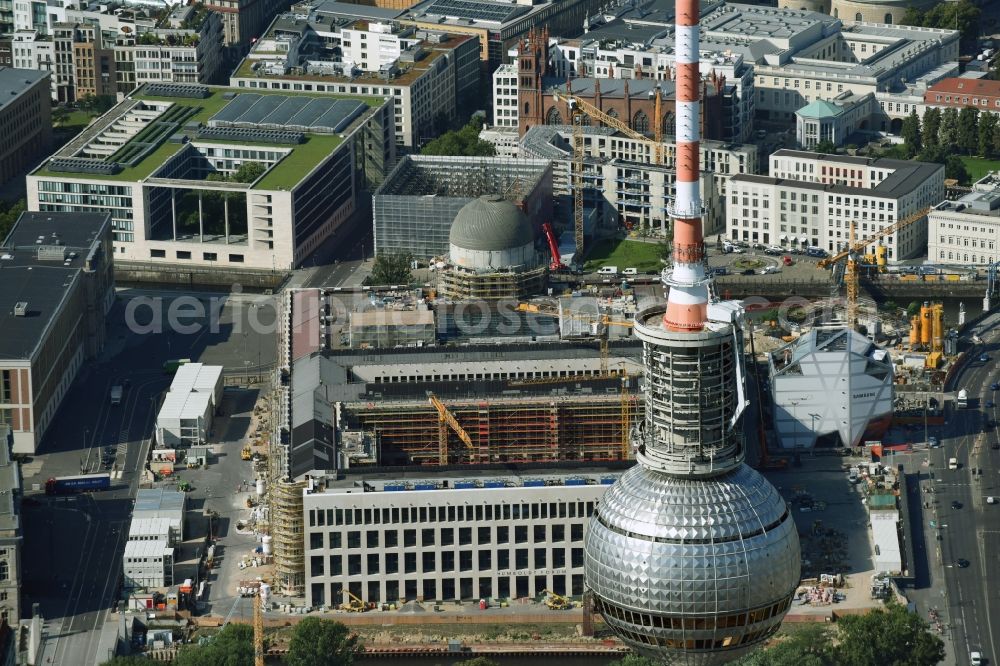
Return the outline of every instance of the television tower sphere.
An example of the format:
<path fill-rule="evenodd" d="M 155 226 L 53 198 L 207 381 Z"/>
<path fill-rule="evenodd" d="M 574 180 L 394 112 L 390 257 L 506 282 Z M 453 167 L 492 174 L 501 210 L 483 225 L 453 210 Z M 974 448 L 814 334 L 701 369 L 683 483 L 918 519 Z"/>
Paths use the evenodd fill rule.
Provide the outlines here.
<path fill-rule="evenodd" d="M 743 363 L 743 311 L 738 303 L 712 301 L 706 272 L 700 191 L 699 0 L 676 0 L 676 193 L 669 210 L 673 228 L 673 267 L 663 272 L 668 303 L 638 312 L 634 329 L 644 348 L 644 421 L 632 432 L 637 464 L 608 489 L 593 514 L 585 545 L 584 574 L 597 610 L 612 629 L 637 652 L 669 664 L 704 666 L 729 663 L 760 644 L 778 629 L 800 580 L 800 552 L 797 530 L 787 505 L 771 484 L 744 463 L 742 416 L 747 404 Z"/>
<path fill-rule="evenodd" d="M 729 303 L 711 305 L 704 331 L 697 335 L 668 331 L 660 322 L 663 306 L 639 313 L 635 329 L 645 346 L 645 419 L 632 435 L 639 462 L 605 493 L 593 515 L 585 546 L 585 577 L 596 607 L 608 625 L 635 651 L 668 664 L 701 665 L 725 664 L 747 653 L 777 631 L 800 581 L 800 548 L 794 520 L 783 498 L 763 476 L 743 463 L 743 444 L 739 424 L 745 403 L 742 384 L 742 334 L 736 322 L 724 324 L 712 317 Z M 731 316 L 742 317 L 741 309 L 730 307 Z"/>

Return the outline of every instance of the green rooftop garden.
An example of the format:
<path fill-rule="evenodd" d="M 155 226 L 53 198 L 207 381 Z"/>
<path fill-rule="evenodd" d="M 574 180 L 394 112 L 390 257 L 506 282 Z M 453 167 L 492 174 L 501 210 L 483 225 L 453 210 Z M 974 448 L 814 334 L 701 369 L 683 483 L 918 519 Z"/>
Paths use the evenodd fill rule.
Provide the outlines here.
<path fill-rule="evenodd" d="M 119 162 L 124 168 L 115 175 L 56 172 L 43 168 L 33 173 L 37 176 L 59 178 L 75 178 L 126 181 L 137 181 L 145 179 L 181 150 L 184 144 L 166 142 L 171 133 L 163 129 L 174 126 L 177 132 L 183 132 L 184 126 L 193 122 L 204 124 L 232 100 L 222 98 L 225 92 L 243 93 L 278 94 L 285 96 L 305 96 L 321 98 L 344 97 L 361 101 L 373 108 L 383 104 L 383 98 L 352 95 L 332 95 L 277 91 L 219 88 L 205 99 L 150 96 L 139 93 L 132 96 L 139 100 L 170 102 L 175 105 L 119 149 L 107 161 Z M 338 135 L 318 134 L 306 134 L 306 142 L 293 146 L 254 141 L 251 145 L 274 145 L 280 148 L 291 149 L 291 153 L 271 168 L 254 187 L 262 189 L 291 189 L 344 141 Z M 204 140 L 194 139 L 199 143 L 242 143 L 237 141 Z M 143 156 L 142 153 L 158 143 L 157 147 Z M 128 161 L 137 159 L 131 166 Z"/>

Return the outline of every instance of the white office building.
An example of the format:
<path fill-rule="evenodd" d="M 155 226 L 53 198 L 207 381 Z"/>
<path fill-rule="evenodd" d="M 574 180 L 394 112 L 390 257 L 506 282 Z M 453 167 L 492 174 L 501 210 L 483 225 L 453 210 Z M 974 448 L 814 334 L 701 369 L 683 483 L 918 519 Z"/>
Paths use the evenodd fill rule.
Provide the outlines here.
<path fill-rule="evenodd" d="M 770 176 L 737 175 L 730 178 L 727 205 L 726 237 L 736 240 L 799 248 L 815 246 L 832 253 L 838 251 L 848 240 L 852 222 L 858 239 L 866 238 L 896 222 L 910 217 L 940 202 L 944 197 L 944 167 L 940 164 L 836 155 L 780 149 L 770 156 Z M 927 223 L 925 217 L 882 239 L 890 262 L 922 255 L 927 242 Z"/>
<path fill-rule="evenodd" d="M 516 62 L 501 65 L 494 71 L 492 92 L 493 98 L 493 125 L 498 128 L 511 128 L 516 136 L 518 125 L 518 89 L 517 66 Z"/>
<path fill-rule="evenodd" d="M 584 151 L 586 158 L 584 176 L 584 207 L 594 210 L 603 227 L 612 228 L 621 225 L 637 230 L 645 226 L 654 232 L 664 233 L 667 218 L 666 210 L 673 197 L 676 178 L 675 143 L 664 143 L 664 165 L 656 165 L 651 144 L 620 135 L 610 128 L 589 126 L 584 128 Z M 703 217 L 706 234 L 721 233 L 725 229 L 724 196 L 729 179 L 737 174 L 756 173 L 758 154 L 756 146 L 741 144 L 728 144 L 716 141 L 701 141 L 702 175 L 701 196 L 705 206 Z M 571 194 L 572 142 L 572 127 L 559 125 L 538 125 L 529 129 L 521 140 L 518 152 L 519 157 L 551 160 L 553 165 L 553 194 L 565 198 Z"/>
<path fill-rule="evenodd" d="M 399 471 L 399 476 L 352 475 L 340 480 L 312 480 L 304 495 L 306 606 L 338 606 L 348 600 L 345 590 L 370 603 L 395 603 L 400 601 L 497 600 L 537 597 L 547 590 L 566 596 L 580 596 L 584 593 L 583 560 L 584 537 L 595 506 L 619 473 L 583 470 L 573 475 L 547 470 L 515 475 L 478 471 L 463 475 Z"/>
<path fill-rule="evenodd" d="M 996 262 L 1000 257 L 997 247 L 1000 242 L 1000 175 L 990 174 L 975 184 L 972 191 L 956 200 L 946 200 L 933 208 L 928 217 L 928 259 L 935 263 L 967 266 L 972 265 L 986 265 Z"/>

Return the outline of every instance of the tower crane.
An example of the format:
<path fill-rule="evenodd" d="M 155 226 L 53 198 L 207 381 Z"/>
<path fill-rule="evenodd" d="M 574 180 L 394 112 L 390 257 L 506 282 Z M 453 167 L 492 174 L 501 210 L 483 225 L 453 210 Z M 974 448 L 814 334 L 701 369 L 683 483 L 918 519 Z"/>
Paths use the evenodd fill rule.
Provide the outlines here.
<path fill-rule="evenodd" d="M 855 222 L 851 222 L 847 247 L 839 252 L 818 262 L 817 267 L 825 268 L 843 260 L 847 259 L 845 278 L 847 297 L 846 319 L 848 324 L 851 328 L 855 327 L 859 289 L 859 277 L 857 267 L 859 253 L 863 253 L 866 247 L 891 235 L 926 217 L 930 210 L 928 206 L 884 228 L 873 235 L 857 242 L 855 235 Z"/>
<path fill-rule="evenodd" d="M 616 130 L 629 137 L 646 144 L 651 144 L 654 157 L 654 164 L 661 165 L 665 164 L 665 152 L 662 140 L 661 97 L 658 86 L 655 90 L 654 115 L 654 139 L 649 138 L 643 134 L 633 129 L 626 123 L 609 115 L 585 100 L 571 93 L 559 93 L 554 96 L 557 101 L 561 99 L 565 101 L 568 107 L 571 120 L 573 145 L 572 183 L 574 208 L 574 236 L 576 248 L 576 262 L 582 264 L 584 245 L 583 212 L 583 192 L 584 150 L 583 116 L 586 116 Z"/>
<path fill-rule="evenodd" d="M 630 376 L 622 361 L 620 370 L 616 373 L 609 373 L 609 339 L 608 334 L 610 326 L 619 326 L 629 328 L 634 327 L 634 322 L 630 321 L 615 320 L 605 314 L 598 314 L 595 322 L 605 326 L 600 338 L 600 373 L 596 375 L 547 378 L 520 381 L 516 383 L 559 383 L 605 379 L 612 377 L 620 377 L 621 437 L 621 455 L 623 460 L 627 459 L 630 447 L 630 436 L 632 412 L 632 401 L 628 386 Z M 528 303 L 520 303 L 517 308 L 519 311 L 550 315 L 556 317 L 562 316 L 572 319 L 594 323 L 595 317 L 565 311 L 561 313 L 556 309 Z"/>
<path fill-rule="evenodd" d="M 446 465 L 448 461 L 448 426 L 452 429 L 469 450 L 475 451 L 475 447 L 471 438 L 444 403 L 439 400 L 435 395 L 429 394 L 429 403 L 437 409 L 439 416 L 439 461 L 441 465 Z"/>
<path fill-rule="evenodd" d="M 260 593 L 254 596 L 253 605 L 253 635 L 254 657 L 254 666 L 264 666 L 264 638 L 263 615 L 263 603 Z"/>

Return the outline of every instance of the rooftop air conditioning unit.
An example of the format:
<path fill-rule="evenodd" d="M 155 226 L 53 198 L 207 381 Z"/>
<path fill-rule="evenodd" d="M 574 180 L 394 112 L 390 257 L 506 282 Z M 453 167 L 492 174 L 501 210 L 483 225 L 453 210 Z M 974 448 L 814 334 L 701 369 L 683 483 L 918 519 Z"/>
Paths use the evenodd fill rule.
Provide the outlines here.
<path fill-rule="evenodd" d="M 14 316 L 19 317 L 23 317 L 27 316 L 28 302 L 24 301 L 15 303 L 14 309 Z"/>

